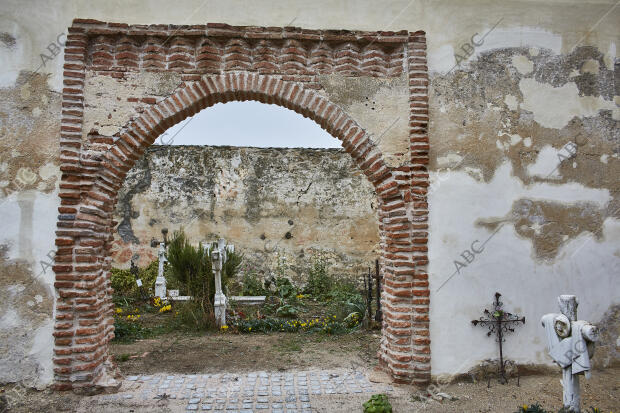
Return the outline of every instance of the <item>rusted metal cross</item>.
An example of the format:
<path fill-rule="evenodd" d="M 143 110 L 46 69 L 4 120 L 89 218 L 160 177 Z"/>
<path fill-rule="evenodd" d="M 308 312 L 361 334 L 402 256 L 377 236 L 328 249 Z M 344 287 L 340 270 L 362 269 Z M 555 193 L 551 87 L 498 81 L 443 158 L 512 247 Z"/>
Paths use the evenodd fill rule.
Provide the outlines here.
<path fill-rule="evenodd" d="M 500 300 L 501 294 L 496 291 L 492 310 L 484 309 L 484 315 L 476 320 L 471 321 L 474 326 L 480 325 L 488 328 L 487 336 L 491 336 L 494 332 L 497 335 L 496 340 L 499 344 L 499 353 L 500 357 L 499 364 L 499 369 L 500 383 L 504 385 L 507 381 L 505 369 L 506 363 L 503 358 L 503 351 L 502 344 L 505 340 L 505 333 L 514 332 L 514 327 L 520 323 L 525 324 L 525 317 L 520 317 L 511 313 L 507 312 L 503 310 L 503 304 Z"/>

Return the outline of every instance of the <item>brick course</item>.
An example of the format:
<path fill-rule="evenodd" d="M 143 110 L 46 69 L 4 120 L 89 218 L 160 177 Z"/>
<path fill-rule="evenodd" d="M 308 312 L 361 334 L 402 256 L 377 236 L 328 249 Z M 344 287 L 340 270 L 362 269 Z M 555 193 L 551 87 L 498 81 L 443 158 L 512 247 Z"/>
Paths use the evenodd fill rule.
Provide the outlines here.
<path fill-rule="evenodd" d="M 58 248 L 54 268 L 58 298 L 56 308 L 54 372 L 57 389 L 96 389 L 109 374 L 108 342 L 114 337 L 112 291 L 109 280 L 112 233 L 116 224 L 112 218 L 119 190 L 127 173 L 149 145 L 166 129 L 216 103 L 237 100 L 252 100 L 281 105 L 312 119 L 338 139 L 376 189 L 379 204 L 380 266 L 383 279 L 383 334 L 379 356 L 380 362 L 396 381 L 424 385 L 430 381 L 429 294 L 427 271 L 428 206 L 426 200 L 428 181 L 428 81 L 424 32 L 356 32 L 337 30 L 308 30 L 297 28 L 236 27 L 220 24 L 182 26 L 160 25 L 131 25 L 76 19 L 69 29 L 65 57 L 60 146 L 60 156 L 62 176 L 56 244 Z M 390 77 L 408 75 L 410 96 L 410 163 L 402 168 L 390 167 L 368 133 L 341 109 L 318 92 L 317 75 L 333 73 L 348 76 Z M 82 130 L 84 81 L 87 70 L 121 79 L 130 71 L 181 72 L 184 84 L 169 97 L 137 96 L 130 98 L 137 106 L 134 118 L 113 138 Z"/>

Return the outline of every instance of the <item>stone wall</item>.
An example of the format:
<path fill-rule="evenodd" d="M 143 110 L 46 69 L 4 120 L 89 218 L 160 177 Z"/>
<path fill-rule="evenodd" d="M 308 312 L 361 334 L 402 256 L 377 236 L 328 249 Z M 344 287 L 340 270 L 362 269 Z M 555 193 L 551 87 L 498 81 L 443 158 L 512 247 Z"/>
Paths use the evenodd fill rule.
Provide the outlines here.
<path fill-rule="evenodd" d="M 223 237 L 236 246 L 236 250 L 245 255 L 243 271 L 253 271 L 262 276 L 286 269 L 289 276 L 302 284 L 318 253 L 329 258 L 332 275 L 354 279 L 362 275 L 378 256 L 378 233 L 377 200 L 372 186 L 346 153 L 339 149 L 300 149 L 196 146 L 151 146 L 129 173 L 119 194 L 115 218 L 119 223 L 113 246 L 115 266 L 127 267 L 132 256 L 138 253 L 140 266 L 156 259 L 156 250 L 150 247 L 151 238 L 161 239 L 161 228 L 167 228 L 172 232 L 182 227 L 191 240 L 207 242 Z"/>

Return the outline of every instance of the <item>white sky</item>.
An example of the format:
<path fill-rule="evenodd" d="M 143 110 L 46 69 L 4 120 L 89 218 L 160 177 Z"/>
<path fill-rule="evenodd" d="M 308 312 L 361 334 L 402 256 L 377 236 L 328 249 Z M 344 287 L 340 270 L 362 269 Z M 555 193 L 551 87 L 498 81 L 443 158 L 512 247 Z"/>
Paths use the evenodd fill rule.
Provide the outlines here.
<path fill-rule="evenodd" d="M 206 109 L 168 129 L 165 134 L 157 138 L 155 144 L 188 145 L 216 145 L 270 147 L 300 147 L 323 148 L 337 148 L 341 147 L 340 141 L 333 137 L 313 121 L 295 112 L 280 106 L 260 103 L 255 101 L 220 103 Z"/>

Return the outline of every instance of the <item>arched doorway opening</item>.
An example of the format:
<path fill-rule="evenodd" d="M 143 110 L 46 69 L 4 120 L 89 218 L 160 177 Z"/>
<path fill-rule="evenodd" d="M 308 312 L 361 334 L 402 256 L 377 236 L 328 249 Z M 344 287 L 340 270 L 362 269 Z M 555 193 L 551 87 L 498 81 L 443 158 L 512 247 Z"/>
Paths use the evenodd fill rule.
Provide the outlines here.
<path fill-rule="evenodd" d="M 84 91 L 84 73 L 86 69 L 122 77 L 135 67 L 166 71 L 148 51 L 155 47 L 148 38 L 155 32 L 146 31 L 147 40 L 131 37 L 145 28 L 112 25 L 103 30 L 100 22 L 76 20 L 67 41 L 66 64 L 65 81 L 61 146 L 61 203 L 56 242 L 58 249 L 54 266 L 57 295 L 54 357 L 56 386 L 61 390 L 105 386 L 109 378 L 108 343 L 114 333 L 109 275 L 114 223 L 112 215 L 120 188 L 127 173 L 148 147 L 169 128 L 201 110 L 220 102 L 251 100 L 283 106 L 311 119 L 342 142 L 342 146 L 375 189 L 378 201 L 382 275 L 385 280 L 383 302 L 385 313 L 379 359 L 397 381 L 424 384 L 430 377 L 430 350 L 428 338 L 428 285 L 426 272 L 426 239 L 419 236 L 424 224 L 418 224 L 427 213 L 425 203 L 418 200 L 414 206 L 410 192 L 423 193 L 425 186 L 425 164 L 427 160 L 426 114 L 424 34 L 376 33 L 387 49 L 358 57 L 373 62 L 369 67 L 356 62 L 356 49 L 381 49 L 381 45 L 361 35 L 332 38 L 329 32 L 320 35 L 334 42 L 349 42 L 345 55 L 323 50 L 328 47 L 309 34 L 307 46 L 328 54 L 319 62 L 307 57 L 300 62 L 311 71 L 335 70 L 347 76 L 362 71 L 369 76 L 393 76 L 402 74 L 405 49 L 412 56 L 408 63 L 411 109 L 411 166 L 394 168 L 386 162 L 373 137 L 339 106 L 320 93 L 287 61 L 292 46 L 283 45 L 281 67 L 272 64 L 267 71 L 264 62 L 249 60 L 259 69 L 257 73 L 240 63 L 238 54 L 233 54 L 234 62 L 219 61 L 218 46 L 205 41 L 183 40 L 188 34 L 173 31 L 169 69 L 184 72 L 182 85 L 164 98 L 147 97 L 128 101 L 142 103 L 136 112 L 124 107 L 122 115 L 130 120 L 110 137 L 92 129 L 82 138 L 83 100 L 93 91 Z M 203 54 L 197 69 L 174 52 L 197 44 Z M 140 41 L 146 49 L 137 55 L 130 52 Z M 342 62 L 337 56 L 349 56 Z M 220 35 L 218 26 L 211 29 Z"/>

